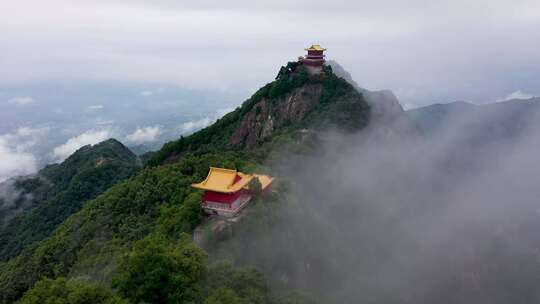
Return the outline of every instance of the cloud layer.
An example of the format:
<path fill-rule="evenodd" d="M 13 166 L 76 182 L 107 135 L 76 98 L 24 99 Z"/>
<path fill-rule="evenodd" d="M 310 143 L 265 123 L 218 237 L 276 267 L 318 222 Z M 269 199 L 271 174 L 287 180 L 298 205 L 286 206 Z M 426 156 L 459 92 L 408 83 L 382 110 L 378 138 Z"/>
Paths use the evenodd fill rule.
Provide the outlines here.
<path fill-rule="evenodd" d="M 14 176 L 31 174 L 36 172 L 38 168 L 38 157 L 32 154 L 33 148 L 38 145 L 47 140 L 50 129 L 45 127 L 41 128 L 21 127 L 11 133 L 0 135 L 0 182 Z"/>
<path fill-rule="evenodd" d="M 529 99 L 535 97 L 534 95 L 530 94 L 520 90 L 516 90 L 518 91 L 513 92 L 505 97 L 501 98 L 500 98 L 496 101 L 504 101 L 516 99 Z"/>
<path fill-rule="evenodd" d="M 179 127 L 180 134 L 184 135 L 189 134 L 206 127 L 210 125 L 220 118 L 224 115 L 232 111 L 233 109 L 226 108 L 228 109 L 221 109 L 217 111 L 211 116 L 207 116 L 199 119 L 186 122 L 181 124 Z"/>
<path fill-rule="evenodd" d="M 30 174 L 36 172 L 37 168 L 37 163 L 35 158 L 32 154 L 24 152 L 19 151 L 15 151 L 9 148 L 7 139 L 0 137 L 0 182 L 4 181 L 9 178 L 14 176 Z"/>
<path fill-rule="evenodd" d="M 31 97 L 26 96 L 23 96 L 19 97 L 15 97 L 7 101 L 11 104 L 21 105 L 21 106 L 30 104 L 35 102 L 35 100 Z"/>
<path fill-rule="evenodd" d="M 363 87 L 374 89 L 393 88 L 407 107 L 449 100 L 493 101 L 498 97 L 519 89 L 540 95 L 535 81 L 540 74 L 540 32 L 540 2 L 533 0 L 517 0 L 439 1 L 432 3 L 420 0 L 383 2 L 342 0 L 331 2 L 320 0 L 304 1 L 228 1 L 226 5 L 218 1 L 156 1 L 94 0 L 79 2 L 56 0 L 39 3 L 30 0 L 4 1 L 0 10 L 0 45 L 9 46 L 2 49 L 0 68 L 11 72 L 0 75 L 0 82 L 18 82 L 44 78 L 67 79 L 126 79 L 176 83 L 189 87 L 231 90 L 247 94 L 273 78 L 280 65 L 303 54 L 303 47 L 317 41 L 328 47 L 328 58 L 337 60 L 349 70 Z"/>
<path fill-rule="evenodd" d="M 140 144 L 148 142 L 152 142 L 156 140 L 162 132 L 161 128 L 158 126 L 152 126 L 154 127 L 148 126 L 150 127 L 137 128 L 133 133 L 128 135 L 126 138 L 129 141 L 133 143 Z"/>
<path fill-rule="evenodd" d="M 62 161 L 68 157 L 78 149 L 86 145 L 93 145 L 108 139 L 112 136 L 108 130 L 90 130 L 77 136 L 71 138 L 65 143 L 53 149 L 53 153 L 55 157 L 58 161 Z"/>
<path fill-rule="evenodd" d="M 471 115 L 466 122 L 459 112 L 445 130 L 430 139 L 421 139 L 374 128 L 358 134 L 319 133 L 316 153 L 284 153 L 278 156 L 272 167 L 282 186 L 274 194 L 278 199 L 256 204 L 248 217 L 242 219 L 242 229 L 235 229 L 233 236 L 211 245 L 210 256 L 231 258 L 237 263 L 256 266 L 272 276 L 275 284 L 302 290 L 325 303 L 384 303 L 429 304 L 474 303 L 483 304 L 520 302 L 538 298 L 538 232 L 540 225 L 538 206 L 540 171 L 537 152 L 540 148 L 540 116 L 516 119 L 515 126 L 519 132 L 493 137 L 493 130 L 486 127 L 480 139 L 466 131 L 466 125 L 484 126 L 497 125 L 497 117 Z"/>

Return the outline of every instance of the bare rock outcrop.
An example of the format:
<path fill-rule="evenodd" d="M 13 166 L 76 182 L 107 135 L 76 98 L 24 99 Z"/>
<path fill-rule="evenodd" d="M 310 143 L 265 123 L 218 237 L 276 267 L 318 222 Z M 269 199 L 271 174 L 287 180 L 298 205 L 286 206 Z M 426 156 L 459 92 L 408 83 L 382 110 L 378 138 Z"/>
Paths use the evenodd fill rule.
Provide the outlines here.
<path fill-rule="evenodd" d="M 243 118 L 239 126 L 234 132 L 229 143 L 235 147 L 254 148 L 258 142 L 267 138 L 273 134 L 275 130 L 289 123 L 295 123 L 303 120 L 309 112 L 319 104 L 323 88 L 321 84 L 314 84 L 300 87 L 287 94 L 283 97 L 274 100 L 266 98 L 261 99 Z"/>

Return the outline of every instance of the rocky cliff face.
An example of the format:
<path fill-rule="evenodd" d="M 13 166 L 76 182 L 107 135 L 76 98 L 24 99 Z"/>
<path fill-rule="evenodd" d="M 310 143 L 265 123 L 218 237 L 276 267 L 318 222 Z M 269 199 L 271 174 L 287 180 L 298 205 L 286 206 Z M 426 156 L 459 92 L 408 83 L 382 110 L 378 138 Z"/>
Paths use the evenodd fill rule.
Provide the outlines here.
<path fill-rule="evenodd" d="M 258 142 L 272 135 L 274 131 L 287 124 L 300 122 L 320 103 L 321 95 L 323 88 L 321 84 L 315 84 L 313 85 L 306 85 L 296 89 L 282 97 L 275 100 L 264 98 L 255 105 L 243 118 L 239 126 L 234 132 L 229 143 L 234 147 L 241 147 L 252 148 L 256 146 Z"/>
<path fill-rule="evenodd" d="M 300 66 L 289 63 L 290 68 L 283 67 L 275 81 L 264 87 L 251 98 L 254 103 L 243 104 L 244 109 L 250 109 L 242 115 L 229 140 L 229 145 L 235 148 L 254 148 L 262 141 L 272 136 L 279 130 L 286 128 L 291 131 L 302 129 L 322 129 L 333 128 L 345 131 L 357 131 L 367 126 L 371 118 L 372 111 L 362 91 L 355 88 L 355 83 L 334 72 L 332 66 L 325 66 L 323 72 L 319 75 L 308 75 Z M 396 103 L 401 111 L 401 107 Z"/>

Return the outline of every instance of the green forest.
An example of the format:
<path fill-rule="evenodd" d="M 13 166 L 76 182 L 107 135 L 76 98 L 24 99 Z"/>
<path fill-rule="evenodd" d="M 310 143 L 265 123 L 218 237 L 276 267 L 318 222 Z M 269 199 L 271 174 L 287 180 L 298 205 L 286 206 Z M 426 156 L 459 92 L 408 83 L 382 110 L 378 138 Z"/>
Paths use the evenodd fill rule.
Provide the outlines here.
<path fill-rule="evenodd" d="M 91 147 L 87 146 L 80 149 L 60 164 L 49 165 L 43 169 L 34 177 L 20 179 L 15 186 L 23 190 L 25 197 L 31 197 L 33 207 L 9 221 L 0 231 L 0 260 L 6 260 L 16 255 L 25 247 L 46 237 L 61 223 L 72 214 L 80 210 L 86 201 L 95 197 L 120 181 L 130 177 L 140 170 L 141 166 L 133 153 L 118 141 L 112 139 Z"/>
<path fill-rule="evenodd" d="M 363 97 L 344 80 L 334 75 L 329 66 L 322 75 L 309 76 L 301 67 L 289 65 L 282 68 L 276 80 L 265 86 L 234 111 L 226 115 L 211 126 L 165 145 L 141 168 L 137 159 L 131 155 L 108 154 L 113 152 L 93 151 L 102 160 L 112 160 L 96 167 L 96 158 L 85 159 L 84 148 L 62 164 L 48 167 L 42 171 L 59 189 L 51 192 L 36 208 L 11 221 L 1 234 L 0 295 L 1 303 L 234 303 L 314 303 L 314 301 L 293 290 L 273 290 L 267 278 L 255 268 L 236 267 L 229 262 L 210 259 L 205 251 L 192 242 L 191 235 L 203 219 L 200 203 L 201 192 L 190 188 L 191 184 L 204 179 L 210 166 L 238 169 L 243 172 L 265 173 L 269 169 L 263 165 L 285 147 L 295 153 L 304 153 L 311 148 L 309 142 L 300 142 L 294 132 L 305 127 L 320 128 L 332 125 L 351 131 L 363 128 L 369 120 L 369 108 Z M 242 119 L 260 99 L 281 100 L 294 89 L 308 84 L 322 86 L 323 92 L 320 102 L 301 123 L 281 128 L 253 150 L 235 149 L 228 144 L 231 135 Z M 278 182 L 275 191 L 287 191 Z M 270 196 L 265 199 L 271 204 L 274 198 Z M 114 141 L 104 145 L 115 145 Z"/>

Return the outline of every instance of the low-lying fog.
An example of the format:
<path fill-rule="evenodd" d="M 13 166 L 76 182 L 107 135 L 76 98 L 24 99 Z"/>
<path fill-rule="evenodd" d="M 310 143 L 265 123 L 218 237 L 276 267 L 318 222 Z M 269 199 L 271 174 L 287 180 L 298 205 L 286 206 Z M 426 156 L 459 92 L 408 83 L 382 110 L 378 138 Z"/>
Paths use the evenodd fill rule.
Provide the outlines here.
<path fill-rule="evenodd" d="M 470 136 L 463 118 L 457 118 L 431 139 L 384 136 L 372 130 L 355 135 L 328 133 L 321 135 L 322 143 L 316 156 L 283 155 L 274 173 L 285 178 L 290 190 L 279 205 L 259 207 L 259 213 L 266 209 L 267 214 L 247 220 L 247 224 L 235 229 L 235 236 L 211 252 L 215 256 L 231 258 L 240 264 L 255 265 L 272 276 L 274 283 L 305 290 L 323 302 L 342 303 L 535 303 L 540 300 L 539 280 L 540 276 L 540 167 L 539 156 L 540 140 L 538 118 L 524 126 L 519 136 L 477 142 Z"/>

